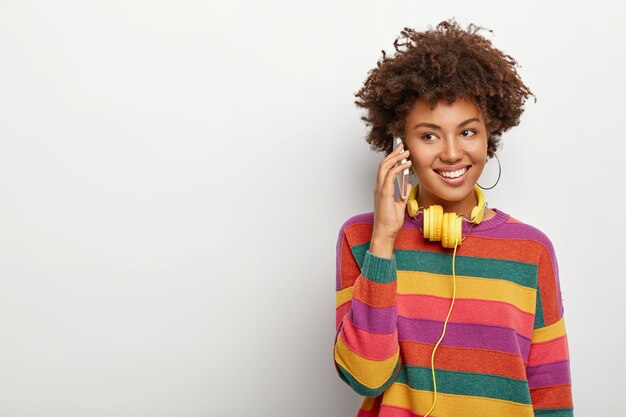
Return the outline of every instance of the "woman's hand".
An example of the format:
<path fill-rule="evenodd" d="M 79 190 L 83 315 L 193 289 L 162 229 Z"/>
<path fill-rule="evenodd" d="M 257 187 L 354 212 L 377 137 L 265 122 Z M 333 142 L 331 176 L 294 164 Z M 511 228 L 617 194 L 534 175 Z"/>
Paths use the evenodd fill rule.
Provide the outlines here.
<path fill-rule="evenodd" d="M 372 240 L 379 239 L 394 242 L 397 235 L 404 223 L 404 214 L 408 198 L 403 200 L 401 192 L 397 200 L 394 200 L 394 182 L 397 175 L 401 173 L 404 169 L 410 168 L 411 164 L 410 160 L 403 164 L 396 166 L 396 164 L 403 159 L 408 158 L 410 153 L 408 149 L 404 151 L 403 144 L 400 144 L 388 155 L 383 159 L 379 166 L 374 194 L 374 202 L 375 208 Z M 413 186 L 407 180 L 407 196 Z"/>

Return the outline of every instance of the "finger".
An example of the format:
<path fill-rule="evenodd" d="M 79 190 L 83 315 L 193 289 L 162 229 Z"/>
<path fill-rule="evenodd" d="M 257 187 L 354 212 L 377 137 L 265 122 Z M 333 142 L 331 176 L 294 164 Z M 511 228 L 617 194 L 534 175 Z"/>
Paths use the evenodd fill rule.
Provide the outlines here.
<path fill-rule="evenodd" d="M 401 143 L 397 146 L 388 154 L 386 156 L 383 160 L 383 162 L 387 160 L 391 159 L 400 154 L 407 149 L 404 149 L 404 147 L 403 143 Z"/>
<path fill-rule="evenodd" d="M 394 187 L 394 182 L 397 175 L 401 174 L 406 169 L 410 168 L 412 162 L 408 161 L 406 163 L 400 164 L 388 170 L 382 186 L 384 187 L 384 191 L 391 192 L 393 195 Z"/>
<path fill-rule="evenodd" d="M 400 143 L 384 158 L 380 162 L 378 171 L 377 176 L 377 181 L 375 189 L 377 190 L 381 187 L 384 182 L 384 178 L 386 177 L 389 166 L 388 162 L 398 155 L 401 155 L 403 150 L 403 145 L 404 144 Z"/>
<path fill-rule="evenodd" d="M 391 168 L 404 159 L 408 159 L 410 155 L 410 151 L 407 149 L 400 153 L 399 150 L 400 144 L 390 155 L 382 160 L 379 166 L 376 189 L 378 189 L 383 185 L 388 172 Z"/>
<path fill-rule="evenodd" d="M 408 197 L 411 191 L 412 187 L 412 185 L 410 181 L 407 181 L 405 185 L 405 193 L 406 197 L 402 196 L 402 194 L 400 194 L 400 202 L 405 206 L 408 200 Z"/>

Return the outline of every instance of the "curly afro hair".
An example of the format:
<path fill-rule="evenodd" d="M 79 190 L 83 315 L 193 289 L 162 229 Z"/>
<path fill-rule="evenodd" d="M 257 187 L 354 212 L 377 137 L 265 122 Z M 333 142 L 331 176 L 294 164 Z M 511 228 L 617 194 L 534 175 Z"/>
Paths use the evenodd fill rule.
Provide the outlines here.
<path fill-rule="evenodd" d="M 450 105 L 458 96 L 471 99 L 483 115 L 488 133 L 488 157 L 492 158 L 498 148 L 501 134 L 519 123 L 525 100 L 531 95 L 537 100 L 533 93 L 524 85 L 516 71 L 516 60 L 492 46 L 491 42 L 476 33 L 485 28 L 471 24 L 464 31 L 453 18 L 442 22 L 432 29 L 420 33 L 406 27 L 394 42 L 396 53 L 391 57 L 387 57 L 384 49 L 375 69 L 370 70 L 363 87 L 354 95 L 360 99 L 354 103 L 367 110 L 367 115 L 360 117 L 371 129 L 366 139 L 372 150 L 390 152 L 393 148 L 393 136 L 404 137 L 404 121 L 417 99 L 424 99 L 433 109 L 439 100 L 446 99 Z"/>

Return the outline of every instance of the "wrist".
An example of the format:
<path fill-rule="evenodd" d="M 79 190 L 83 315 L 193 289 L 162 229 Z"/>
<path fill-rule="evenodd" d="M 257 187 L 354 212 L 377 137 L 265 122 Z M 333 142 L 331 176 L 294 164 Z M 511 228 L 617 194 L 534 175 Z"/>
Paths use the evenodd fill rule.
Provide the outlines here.
<path fill-rule="evenodd" d="M 391 258 L 393 255 L 393 248 L 395 241 L 395 237 L 377 235 L 373 235 L 371 240 L 369 249 L 371 253 L 379 257 L 384 258 Z"/>

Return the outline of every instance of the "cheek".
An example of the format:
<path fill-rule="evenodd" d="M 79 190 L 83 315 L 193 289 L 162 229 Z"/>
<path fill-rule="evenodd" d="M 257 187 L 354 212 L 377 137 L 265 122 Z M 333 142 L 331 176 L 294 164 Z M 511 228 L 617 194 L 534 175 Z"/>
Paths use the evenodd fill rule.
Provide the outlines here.
<path fill-rule="evenodd" d="M 474 170 L 473 176 L 477 178 L 482 174 L 487 163 L 485 159 L 486 159 L 486 152 L 485 155 L 481 155 L 476 158 L 478 159 L 474 159 L 475 165 L 474 163 L 473 172 Z"/>
<path fill-rule="evenodd" d="M 414 167 L 421 169 L 428 169 L 432 164 L 437 154 L 433 154 L 432 150 L 425 147 L 414 146 L 410 148 L 411 154 L 410 158 L 412 163 Z"/>
<path fill-rule="evenodd" d="M 470 154 L 472 159 L 476 165 L 480 165 L 484 166 L 486 164 L 488 145 L 486 140 L 477 142 L 472 147 L 468 149 L 468 153 Z"/>
<path fill-rule="evenodd" d="M 482 164 L 476 164 L 473 168 L 473 176 L 476 178 L 480 177 L 480 176 L 484 170 L 485 165 L 484 163 Z"/>
<path fill-rule="evenodd" d="M 418 159 L 412 159 L 412 165 L 416 171 L 421 172 L 425 172 L 429 170 L 431 165 L 428 161 L 424 160 L 424 158 L 420 158 Z"/>

